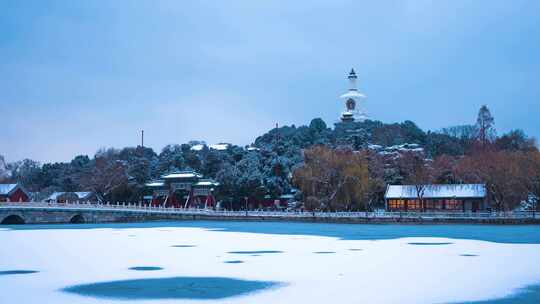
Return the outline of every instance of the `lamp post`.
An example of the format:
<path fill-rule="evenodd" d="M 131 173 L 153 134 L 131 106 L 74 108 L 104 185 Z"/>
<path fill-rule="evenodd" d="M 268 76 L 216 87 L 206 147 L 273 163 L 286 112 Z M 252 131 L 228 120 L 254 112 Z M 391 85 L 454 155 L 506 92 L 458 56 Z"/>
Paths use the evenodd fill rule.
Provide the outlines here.
<path fill-rule="evenodd" d="M 247 218 L 248 215 L 248 197 L 246 197 L 248 196 L 244 197 L 245 201 L 245 214 Z"/>

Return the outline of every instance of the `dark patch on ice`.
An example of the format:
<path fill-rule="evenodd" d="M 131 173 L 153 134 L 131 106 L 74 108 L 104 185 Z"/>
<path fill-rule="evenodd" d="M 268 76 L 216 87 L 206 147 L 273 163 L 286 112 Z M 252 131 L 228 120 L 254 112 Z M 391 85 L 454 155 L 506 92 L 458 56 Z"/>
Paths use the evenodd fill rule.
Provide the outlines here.
<path fill-rule="evenodd" d="M 136 235 L 128 235 L 128 237 L 136 237 Z"/>
<path fill-rule="evenodd" d="M 283 251 L 269 250 L 263 250 L 259 251 L 231 251 L 227 253 L 232 254 L 240 254 L 255 255 L 266 254 L 283 253 Z"/>
<path fill-rule="evenodd" d="M 259 254 L 253 254 L 249 256 L 256 257 L 260 256 L 260 254 Z"/>
<path fill-rule="evenodd" d="M 454 244 L 451 242 L 410 242 L 407 244 L 412 245 L 416 245 L 425 246 L 423 245 L 429 246 L 446 245 Z"/>
<path fill-rule="evenodd" d="M 363 249 L 356 248 L 353 248 L 349 249 L 349 251 L 363 251 Z"/>
<path fill-rule="evenodd" d="M 316 251 L 318 252 L 314 252 L 312 253 L 319 254 L 334 254 L 337 252 L 331 251 Z"/>
<path fill-rule="evenodd" d="M 4 271 L 0 271 L 0 276 L 5 275 L 10 275 L 27 274 L 31 274 L 36 273 L 39 271 L 31 270 L 8 270 Z"/>
<path fill-rule="evenodd" d="M 271 288 L 276 288 L 284 285 L 283 283 L 268 281 L 250 281 L 231 278 L 215 277 L 173 277 L 169 278 L 161 278 L 139 279 L 102 282 L 70 286 L 63 289 L 62 291 L 90 297 L 105 299 L 134 300 L 153 300 L 176 299 L 222 299 L 246 294 Z"/>
<path fill-rule="evenodd" d="M 183 245 L 173 245 L 170 247 L 181 248 L 192 248 L 197 246 L 195 245 L 185 245 L 181 244 Z"/>
<path fill-rule="evenodd" d="M 162 267 L 152 266 L 134 266 L 136 267 L 132 267 L 128 268 L 131 270 L 140 271 L 155 271 L 164 269 Z"/>
<path fill-rule="evenodd" d="M 479 255 L 473 254 L 460 254 L 460 256 L 465 257 L 476 257 Z"/>
<path fill-rule="evenodd" d="M 240 260 L 231 260 L 227 261 L 224 261 L 224 263 L 233 264 L 237 264 L 244 263 L 244 261 Z"/>

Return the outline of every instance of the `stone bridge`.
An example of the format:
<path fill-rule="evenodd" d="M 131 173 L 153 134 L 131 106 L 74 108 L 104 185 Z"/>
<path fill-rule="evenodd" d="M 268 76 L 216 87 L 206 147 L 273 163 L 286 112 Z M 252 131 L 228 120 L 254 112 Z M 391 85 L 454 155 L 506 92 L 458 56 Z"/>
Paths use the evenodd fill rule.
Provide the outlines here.
<path fill-rule="evenodd" d="M 249 221 L 287 221 L 310 222 L 343 223 L 441 223 L 502 224 L 540 224 L 540 214 L 532 212 L 492 213 L 468 213 L 454 212 L 450 213 L 386 212 L 312 212 L 256 211 L 220 211 L 193 209 L 183 209 L 156 207 L 151 207 L 135 204 L 108 205 L 100 204 L 63 204 L 33 203 L 0 203 L 0 224 L 41 224 L 64 223 L 95 223 L 194 220 L 226 220 Z"/>
<path fill-rule="evenodd" d="M 67 205 L 62 207 L 52 206 L 0 206 L 0 224 L 40 224 L 63 223 L 96 223 L 119 222 L 135 222 L 165 220 L 191 220 L 199 218 L 196 215 L 177 212 L 168 212 L 165 210 L 149 210 L 133 208 L 132 209 L 124 208 L 108 208 L 104 207 L 98 208 L 71 206 Z"/>

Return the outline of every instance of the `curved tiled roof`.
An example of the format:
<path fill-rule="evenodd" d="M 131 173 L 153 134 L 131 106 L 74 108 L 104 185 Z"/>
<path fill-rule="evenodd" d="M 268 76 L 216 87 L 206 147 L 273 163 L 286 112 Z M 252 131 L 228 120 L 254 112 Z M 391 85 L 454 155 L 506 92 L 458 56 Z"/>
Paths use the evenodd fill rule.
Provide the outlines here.
<path fill-rule="evenodd" d="M 28 191 L 18 184 L 0 184 L 0 195 L 9 195 L 16 191 L 17 189 L 21 189 L 28 197 L 29 198 L 31 197 L 30 193 Z"/>
<path fill-rule="evenodd" d="M 0 195 L 7 195 L 11 193 L 16 190 L 17 186 L 17 184 L 0 184 Z"/>

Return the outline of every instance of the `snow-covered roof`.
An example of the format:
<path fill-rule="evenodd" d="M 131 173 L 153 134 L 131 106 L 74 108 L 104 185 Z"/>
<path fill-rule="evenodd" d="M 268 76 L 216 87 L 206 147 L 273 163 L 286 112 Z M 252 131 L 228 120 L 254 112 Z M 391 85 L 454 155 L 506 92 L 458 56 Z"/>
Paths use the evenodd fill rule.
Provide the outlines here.
<path fill-rule="evenodd" d="M 368 148 L 374 150 L 379 150 L 383 148 L 381 145 L 372 144 L 368 144 Z"/>
<path fill-rule="evenodd" d="M 162 176 L 163 179 L 167 179 L 184 178 L 202 178 L 202 175 L 196 172 L 192 171 L 186 171 L 182 172 L 172 173 Z"/>
<path fill-rule="evenodd" d="M 221 150 L 227 150 L 230 145 L 231 144 L 225 143 L 218 143 L 220 144 L 215 144 L 209 145 L 210 150 L 211 149 L 223 151 Z"/>
<path fill-rule="evenodd" d="M 219 184 L 219 183 L 213 180 L 209 179 L 203 179 L 205 180 L 201 180 L 194 185 L 199 186 L 218 186 Z"/>
<path fill-rule="evenodd" d="M 216 144 L 207 145 L 208 147 L 209 149 L 222 151 L 223 150 L 227 150 L 228 148 L 231 144 L 227 143 L 220 143 Z M 191 147 L 191 150 L 196 151 L 201 151 L 206 145 L 204 144 L 196 144 Z"/>
<path fill-rule="evenodd" d="M 18 184 L 0 184 L 0 195 L 9 195 L 16 191 L 18 189 L 22 190 L 28 197 L 28 198 L 32 198 L 30 194 L 25 188 Z"/>
<path fill-rule="evenodd" d="M 15 191 L 18 185 L 19 184 L 0 184 L 0 195 L 8 195 L 12 192 Z"/>
<path fill-rule="evenodd" d="M 349 90 L 348 92 L 340 96 L 340 98 L 346 99 L 351 98 L 366 98 L 366 96 L 365 95 L 361 93 L 356 90 Z"/>
<path fill-rule="evenodd" d="M 57 200 L 59 196 L 66 194 L 66 192 L 54 192 L 46 199 L 49 200 Z"/>
<path fill-rule="evenodd" d="M 390 146 L 385 148 L 386 150 L 390 150 L 409 151 L 423 151 L 423 149 L 419 144 L 411 143 L 405 143 L 405 144 Z"/>
<path fill-rule="evenodd" d="M 201 151 L 203 149 L 205 145 L 203 144 L 195 144 L 197 145 L 193 145 L 191 148 L 191 150 L 196 151 Z"/>
<path fill-rule="evenodd" d="M 78 197 L 80 199 L 84 199 L 88 197 L 94 193 L 92 192 L 74 192 Z"/>
<path fill-rule="evenodd" d="M 249 151 L 259 151 L 260 149 L 260 148 L 252 146 L 249 147 L 248 146 L 246 150 Z"/>
<path fill-rule="evenodd" d="M 145 184 L 145 186 L 152 187 L 160 187 L 164 186 L 164 181 L 158 180 L 156 181 L 152 181 L 148 183 Z"/>
<path fill-rule="evenodd" d="M 414 144 L 406 143 L 404 144 L 384 147 L 377 145 L 369 144 L 368 147 L 369 149 L 377 151 L 378 154 L 383 155 L 389 155 L 395 157 L 400 157 L 401 153 L 406 152 L 424 153 L 424 148 L 423 148 L 418 144 Z"/>
<path fill-rule="evenodd" d="M 486 189 L 485 184 L 443 184 L 439 185 L 425 185 L 425 188 L 423 198 L 427 199 L 434 198 L 484 198 L 486 195 Z M 388 185 L 385 195 L 385 199 L 397 199 L 410 198 L 412 199 L 417 198 L 417 191 L 415 185 Z"/>

